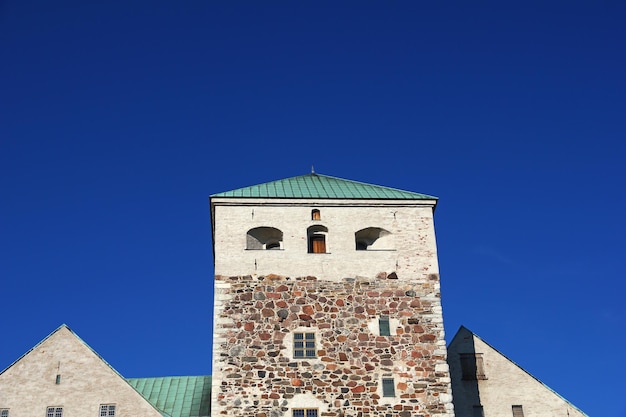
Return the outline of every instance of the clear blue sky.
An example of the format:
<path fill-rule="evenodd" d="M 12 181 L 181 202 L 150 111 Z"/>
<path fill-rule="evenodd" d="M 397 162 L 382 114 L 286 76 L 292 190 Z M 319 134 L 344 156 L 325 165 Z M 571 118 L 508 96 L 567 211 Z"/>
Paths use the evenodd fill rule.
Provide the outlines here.
<path fill-rule="evenodd" d="M 626 3 L 622 1 L 458 2 L 407 1 L 310 2 L 14 1 L 0 2 L 0 220 L 1 370 L 64 322 L 127 378 L 211 373 L 212 267 L 209 194 L 311 172 L 311 165 L 324 174 L 439 196 L 436 220 L 447 340 L 463 324 L 593 417 L 626 417 L 626 310 L 624 300 L 626 232 Z"/>

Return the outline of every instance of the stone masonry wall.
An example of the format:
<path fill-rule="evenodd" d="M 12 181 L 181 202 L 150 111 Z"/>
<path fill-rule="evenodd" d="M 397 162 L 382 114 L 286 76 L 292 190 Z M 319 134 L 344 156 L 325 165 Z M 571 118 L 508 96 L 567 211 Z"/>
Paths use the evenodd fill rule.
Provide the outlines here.
<path fill-rule="evenodd" d="M 213 416 L 290 417 L 292 408 L 317 408 L 324 417 L 355 416 L 414 417 L 453 416 L 440 300 L 438 274 L 430 274 L 426 280 L 408 282 L 383 273 L 374 279 L 346 278 L 340 281 L 323 281 L 311 276 L 291 279 L 274 275 L 260 277 L 242 276 L 238 277 L 216 276 L 216 299 L 222 305 L 216 310 L 213 378 L 221 381 L 213 393 Z M 293 359 L 293 331 L 316 332 L 317 358 Z M 395 325 L 389 337 L 372 332 L 372 324 L 383 314 Z M 382 397 L 382 377 L 393 377 L 395 382 L 395 397 Z"/>

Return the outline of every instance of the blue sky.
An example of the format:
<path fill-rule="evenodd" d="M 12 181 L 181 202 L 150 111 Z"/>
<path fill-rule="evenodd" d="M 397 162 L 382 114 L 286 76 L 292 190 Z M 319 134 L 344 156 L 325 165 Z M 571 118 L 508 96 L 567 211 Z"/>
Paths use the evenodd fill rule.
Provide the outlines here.
<path fill-rule="evenodd" d="M 126 377 L 209 374 L 212 306 L 212 260 L 208 195 L 224 191 L 315 171 L 323 174 L 439 196 L 436 219 L 447 340 L 463 324 L 591 416 L 626 417 L 625 383 L 626 315 L 624 292 L 626 233 L 625 163 L 626 155 L 626 3 L 621 1 L 485 2 L 311 2 L 11 1 L 0 2 L 0 182 L 0 293 L 2 297 L 0 368 L 4 368 L 64 322 Z"/>

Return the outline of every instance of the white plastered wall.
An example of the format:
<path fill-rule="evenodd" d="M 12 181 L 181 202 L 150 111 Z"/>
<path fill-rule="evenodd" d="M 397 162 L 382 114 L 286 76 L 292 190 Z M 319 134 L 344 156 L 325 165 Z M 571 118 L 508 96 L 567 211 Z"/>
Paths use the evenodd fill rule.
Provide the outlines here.
<path fill-rule="evenodd" d="M 61 327 L 10 367 L 0 375 L 0 408 L 9 408 L 9 416 L 45 416 L 47 406 L 63 407 L 63 417 L 98 416 L 100 404 L 116 404 L 116 417 L 162 417 L 160 413 L 137 392 L 118 374 L 66 327 Z M 60 383 L 56 384 L 56 375 L 60 375 Z"/>
<path fill-rule="evenodd" d="M 473 417 L 472 408 L 476 405 L 483 405 L 484 416 L 512 416 L 512 405 L 522 405 L 525 417 L 540 417 L 544 416 L 561 417 L 586 417 L 584 413 L 510 360 L 481 339 L 472 334 L 469 330 L 462 328 L 455 337 L 448 350 L 448 354 L 452 379 L 453 397 L 456 417 Z M 484 371 L 487 379 L 481 380 L 461 380 L 462 374 L 459 357 L 459 353 L 482 353 Z"/>
<path fill-rule="evenodd" d="M 295 277 L 310 275 L 325 280 L 339 280 L 343 278 L 359 276 L 372 277 L 381 272 L 396 272 L 400 279 L 421 279 L 438 272 L 436 245 L 433 220 L 434 201 L 428 200 L 295 200 L 216 198 L 212 199 L 215 256 L 215 274 L 225 276 L 274 274 Z M 282 250 L 246 250 L 246 232 L 255 227 L 275 227 L 283 232 Z M 394 249 L 356 251 L 355 232 L 367 227 L 378 227 L 388 231 L 393 235 L 386 241 L 393 241 Z M 327 228 L 326 249 L 327 253 L 319 254 L 308 253 L 307 227 L 321 225 Z M 315 208 L 321 211 L 321 220 L 311 220 L 311 211 Z"/>

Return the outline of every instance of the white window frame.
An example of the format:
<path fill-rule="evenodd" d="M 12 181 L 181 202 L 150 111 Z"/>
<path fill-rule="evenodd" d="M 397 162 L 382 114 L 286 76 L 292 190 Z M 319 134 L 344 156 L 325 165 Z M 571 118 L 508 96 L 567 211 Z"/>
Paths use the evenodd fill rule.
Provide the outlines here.
<path fill-rule="evenodd" d="M 100 407 L 100 412 L 99 416 L 102 417 L 112 417 L 116 416 L 116 405 L 114 404 L 101 404 Z"/>
<path fill-rule="evenodd" d="M 57 406 L 50 406 L 52 407 L 47 407 L 46 412 L 46 417 L 63 417 L 63 407 Z"/>

